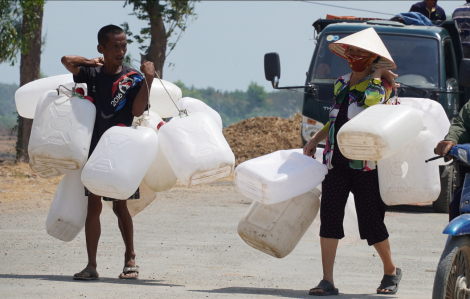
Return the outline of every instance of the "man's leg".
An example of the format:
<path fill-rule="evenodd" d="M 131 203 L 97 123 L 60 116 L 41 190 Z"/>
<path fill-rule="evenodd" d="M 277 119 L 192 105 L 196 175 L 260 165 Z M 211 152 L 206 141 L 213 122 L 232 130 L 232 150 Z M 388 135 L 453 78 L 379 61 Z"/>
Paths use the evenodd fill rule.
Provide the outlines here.
<path fill-rule="evenodd" d="M 124 265 L 127 267 L 136 267 L 135 254 L 133 244 L 133 223 L 132 218 L 128 210 L 126 200 L 119 200 L 113 202 L 113 210 L 116 215 L 118 219 L 118 223 L 123 239 L 126 248 Z M 121 273 L 119 277 L 138 277 L 138 272 L 128 272 L 127 274 Z"/>
<path fill-rule="evenodd" d="M 100 214 L 102 210 L 102 206 L 101 197 L 93 194 L 88 195 L 88 205 L 87 216 L 85 226 L 86 242 L 88 258 L 88 265 L 84 268 L 95 272 L 98 277 L 96 258 L 98 244 L 101 232 L 100 219 Z M 76 277 L 88 277 L 92 274 L 85 272 L 80 272 L 73 275 Z"/>
<path fill-rule="evenodd" d="M 449 205 L 449 222 L 460 215 L 460 202 L 463 188 L 459 188 L 454 194 L 454 196 L 450 204 Z"/>

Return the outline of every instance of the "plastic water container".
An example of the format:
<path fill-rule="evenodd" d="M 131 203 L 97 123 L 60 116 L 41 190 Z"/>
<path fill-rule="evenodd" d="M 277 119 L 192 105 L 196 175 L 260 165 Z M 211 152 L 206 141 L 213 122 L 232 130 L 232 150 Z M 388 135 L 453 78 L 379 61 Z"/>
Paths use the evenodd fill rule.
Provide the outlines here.
<path fill-rule="evenodd" d="M 94 105 L 88 100 L 77 97 L 68 98 L 68 96 L 60 95 L 53 91 L 47 91 L 38 103 L 32 126 L 28 149 L 28 152 L 33 165 L 39 165 L 46 166 L 57 169 L 68 169 L 73 170 L 82 168 L 87 161 L 89 149 L 95 121 L 96 109 Z"/>
<path fill-rule="evenodd" d="M 357 160 L 378 160 L 385 159 L 391 156 L 413 140 L 419 133 L 423 127 L 423 123 L 424 113 L 414 108 L 403 105 L 386 105 L 378 104 L 366 109 L 342 126 L 337 135 L 338 145 L 341 152 L 346 158 Z"/>
<path fill-rule="evenodd" d="M 173 110 L 175 109 L 175 105 L 182 97 L 182 92 L 180 88 L 174 84 L 165 80 L 161 80 L 165 86 L 163 86 L 159 79 L 154 79 L 152 85 L 150 92 L 150 110 L 155 112 L 163 118 L 173 117 Z M 168 92 L 173 100 L 173 101 L 169 98 Z M 145 82 L 144 83 L 143 87 L 146 87 Z"/>
<path fill-rule="evenodd" d="M 435 201 L 441 192 L 439 166 L 438 160 L 425 163 L 425 159 L 435 156 L 433 150 L 436 146 L 434 134 L 427 130 L 423 130 L 419 134 L 413 141 L 400 150 L 390 158 L 378 161 L 378 170 L 380 193 L 385 204 L 390 205 L 428 203 Z"/>
<path fill-rule="evenodd" d="M 155 192 L 148 187 L 144 182 L 141 182 L 140 186 L 139 187 L 140 198 L 138 199 L 127 200 L 126 204 L 131 217 L 133 217 L 142 211 L 155 200 L 157 196 L 156 192 Z M 107 205 L 113 208 L 113 202 L 111 201 L 106 201 Z"/>
<path fill-rule="evenodd" d="M 221 178 L 226 177 L 232 173 L 235 162 L 235 157 L 222 133 L 213 119 L 205 113 L 197 112 L 188 116 L 176 117 L 159 129 L 159 136 L 161 144 L 161 148 L 176 176 L 183 185 L 190 186 L 210 182 Z"/>
<path fill-rule="evenodd" d="M 235 187 L 245 196 L 265 204 L 275 204 L 292 198 L 305 193 L 311 190 L 320 184 L 324 179 L 327 172 L 327 167 L 310 157 L 303 155 L 303 149 L 294 149 L 277 151 L 270 154 L 246 161 L 237 166 L 234 177 Z"/>
<path fill-rule="evenodd" d="M 101 137 L 95 149 L 83 169 L 81 178 L 84 185 L 94 194 L 101 196 L 117 199 L 127 199 L 136 191 L 149 167 L 151 162 L 155 159 L 158 148 L 158 137 L 154 130 L 144 127 L 136 127 L 138 128 L 114 126 L 107 130 Z"/>
<path fill-rule="evenodd" d="M 446 114 L 444 109 L 439 102 L 430 99 L 416 98 L 399 98 L 401 105 L 410 106 L 414 108 L 424 112 L 424 124 L 430 132 L 434 135 L 435 139 L 435 143 L 434 148 L 438 142 L 442 141 L 448 133 L 450 122 Z M 445 160 L 441 159 L 438 161 L 442 162 Z"/>
<path fill-rule="evenodd" d="M 339 240 L 338 247 L 342 247 L 348 245 L 353 244 L 361 240 L 359 231 L 357 215 L 355 206 L 354 195 L 350 192 L 345 208 L 343 224 L 344 237 Z M 319 212 L 315 218 L 312 224 L 309 229 L 313 234 L 316 240 L 320 241 L 320 235 L 319 237 L 321 223 L 320 216 L 321 212 Z"/>
<path fill-rule="evenodd" d="M 46 91 L 56 89 L 60 85 L 64 85 L 73 82 L 73 75 L 69 73 L 69 74 L 48 77 L 32 81 L 20 87 L 15 93 L 15 101 L 17 110 L 19 115 L 23 117 L 33 119 L 35 114 L 35 110 L 39 99 Z"/>
<path fill-rule="evenodd" d="M 161 142 L 159 142 L 157 155 L 151 164 L 147 172 L 144 177 L 144 181 L 147 187 L 156 192 L 160 192 L 168 190 L 172 188 L 177 182 L 177 178 L 172 169 L 166 157 L 161 148 Z M 164 123 L 158 114 L 152 111 L 150 111 L 148 116 L 145 112 L 141 126 L 152 128 L 158 134 L 158 130 Z"/>
<path fill-rule="evenodd" d="M 180 110 L 186 109 L 188 113 L 198 112 L 202 112 L 206 113 L 212 117 L 217 124 L 221 131 L 223 128 L 222 120 L 220 114 L 202 101 L 194 98 L 188 97 L 184 97 L 179 100 L 177 105 Z M 179 110 L 174 107 L 173 117 L 177 117 L 179 114 Z"/>
<path fill-rule="evenodd" d="M 56 238 L 67 242 L 73 240 L 84 227 L 87 214 L 88 199 L 84 194 L 84 187 L 80 179 L 82 170 L 77 170 L 73 171 L 70 171 L 64 176 L 59 184 L 47 217 L 46 224 L 46 229 L 48 234 Z"/>
<path fill-rule="evenodd" d="M 265 205 L 255 200 L 241 219 L 238 225 L 238 233 L 243 240 L 249 245 L 254 248 L 277 258 L 282 258 L 288 255 L 296 246 L 313 221 L 319 210 L 321 191 L 315 188 L 313 190 L 285 201 L 270 205 Z"/>

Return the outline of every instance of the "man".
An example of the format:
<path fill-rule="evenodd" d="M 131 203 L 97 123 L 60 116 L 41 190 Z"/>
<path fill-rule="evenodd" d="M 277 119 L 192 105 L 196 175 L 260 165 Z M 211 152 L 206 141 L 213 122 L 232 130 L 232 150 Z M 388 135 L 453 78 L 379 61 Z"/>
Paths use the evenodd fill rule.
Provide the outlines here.
<path fill-rule="evenodd" d="M 154 76 L 155 69 L 152 62 L 147 62 L 141 65 L 140 70 L 145 75 L 146 83 L 139 72 L 123 65 L 124 58 L 127 50 L 126 34 L 119 26 L 109 25 L 99 29 L 97 51 L 104 56 L 91 59 L 78 56 L 64 56 L 61 60 L 63 64 L 74 76 L 74 81 L 78 83 L 86 83 L 88 94 L 93 98 L 96 109 L 96 119 L 89 152 L 90 156 L 103 133 L 112 126 L 120 125 L 131 126 L 134 116 L 141 116 L 148 106 L 148 95 Z M 74 275 L 73 279 L 80 280 L 94 280 L 98 279 L 96 255 L 101 229 L 99 217 L 102 209 L 101 197 L 88 192 L 88 208 L 85 228 L 88 263 L 84 269 Z M 113 209 L 118 219 L 118 223 L 126 248 L 123 272 L 118 276 L 122 279 L 137 279 L 139 270 L 136 265 L 133 244 L 133 224 L 125 200 L 113 201 Z"/>
<path fill-rule="evenodd" d="M 463 54 L 464 58 L 470 58 L 470 0 L 466 0 L 467 3 L 463 5 L 458 7 L 454 12 L 451 18 L 456 21 L 459 29 L 461 42 L 463 49 Z"/>
<path fill-rule="evenodd" d="M 470 102 L 467 102 L 462 108 L 460 112 L 458 117 L 454 118 L 450 127 L 448 135 L 444 139 L 443 141 L 439 142 L 436 148 L 436 154 L 443 156 L 447 155 L 452 147 L 458 144 L 470 143 L 470 132 L 467 130 L 470 129 Z M 454 197 L 449 207 L 449 221 L 460 215 L 459 208 L 460 200 L 461 196 L 462 188 L 461 188 L 455 192 Z"/>
<path fill-rule="evenodd" d="M 423 1 L 415 4 L 410 8 L 410 12 L 416 12 L 420 13 L 428 18 L 432 21 L 444 21 L 446 20 L 446 16 L 445 12 L 441 7 L 437 5 L 437 0 L 425 0 Z"/>

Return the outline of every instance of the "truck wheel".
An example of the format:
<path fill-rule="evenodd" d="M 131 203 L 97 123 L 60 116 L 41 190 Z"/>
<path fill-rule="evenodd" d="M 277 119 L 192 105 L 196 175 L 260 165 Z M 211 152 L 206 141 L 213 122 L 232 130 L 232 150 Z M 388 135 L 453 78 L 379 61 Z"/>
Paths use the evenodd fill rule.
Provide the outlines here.
<path fill-rule="evenodd" d="M 449 205 L 453 198 L 455 185 L 456 181 L 456 173 L 454 165 L 450 164 L 451 165 L 440 166 L 440 172 L 441 192 L 437 200 L 433 202 L 433 208 L 435 212 L 440 213 L 448 213 Z"/>
<path fill-rule="evenodd" d="M 467 285 L 469 284 L 470 272 L 470 238 L 467 234 L 466 236 L 452 237 L 446 246 L 443 252 L 438 265 L 433 287 L 432 299 L 441 299 L 466 298 Z"/>

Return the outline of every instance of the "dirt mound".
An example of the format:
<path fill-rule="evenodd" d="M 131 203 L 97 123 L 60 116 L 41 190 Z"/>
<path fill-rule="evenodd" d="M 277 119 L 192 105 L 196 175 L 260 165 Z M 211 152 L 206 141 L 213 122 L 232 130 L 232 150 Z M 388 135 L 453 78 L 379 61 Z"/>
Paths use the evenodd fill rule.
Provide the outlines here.
<path fill-rule="evenodd" d="M 223 129 L 223 133 L 236 157 L 236 165 L 248 160 L 279 150 L 298 148 L 302 148 L 301 131 L 301 114 L 299 113 L 289 119 L 285 119 L 277 117 L 258 117 L 247 119 Z"/>

